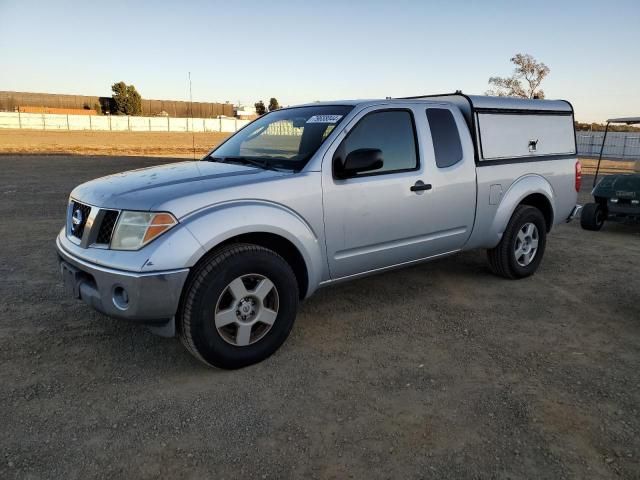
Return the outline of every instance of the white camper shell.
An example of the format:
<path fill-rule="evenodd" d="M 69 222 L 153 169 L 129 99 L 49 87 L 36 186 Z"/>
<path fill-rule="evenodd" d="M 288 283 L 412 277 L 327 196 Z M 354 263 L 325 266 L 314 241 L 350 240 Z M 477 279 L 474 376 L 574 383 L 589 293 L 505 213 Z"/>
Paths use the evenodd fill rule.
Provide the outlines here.
<path fill-rule="evenodd" d="M 453 94 L 415 97 L 410 98 L 426 98 L 430 100 L 441 100 L 453 103 L 460 108 L 472 133 L 476 147 L 476 160 L 478 164 L 493 164 L 508 160 L 510 164 L 516 159 L 528 160 L 532 157 L 547 157 L 575 155 L 577 150 L 574 123 L 574 112 L 571 104 L 564 100 L 544 100 L 503 97 L 471 96 L 457 92 Z"/>

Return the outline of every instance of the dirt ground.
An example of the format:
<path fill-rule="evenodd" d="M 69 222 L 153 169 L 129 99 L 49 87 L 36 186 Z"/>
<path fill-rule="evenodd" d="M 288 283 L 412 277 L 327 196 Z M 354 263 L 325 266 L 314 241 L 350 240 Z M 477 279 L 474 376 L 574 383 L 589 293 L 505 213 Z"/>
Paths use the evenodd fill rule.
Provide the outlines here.
<path fill-rule="evenodd" d="M 610 224 L 601 232 L 582 231 L 577 223 L 557 227 L 549 238 L 544 261 L 535 277 L 512 282 L 490 275 L 483 251 L 470 252 L 424 265 L 323 289 L 303 304 L 291 336 L 279 352 L 261 364 L 233 372 L 208 369 L 191 357 L 177 340 L 156 337 L 143 328 L 105 317 L 62 294 L 54 251 L 54 239 L 62 224 L 68 192 L 78 183 L 105 174 L 169 161 L 153 158 L 25 156 L 0 156 L 1 242 L 0 259 L 0 478 L 364 478 L 511 478 L 640 478 L 640 226 Z M 587 201 L 590 180 L 587 176 L 580 199 Z"/>
<path fill-rule="evenodd" d="M 53 131 L 25 130 L 0 130 L 0 154 L 52 154 L 95 155 L 159 156 L 192 158 L 195 138 L 196 158 L 200 158 L 216 145 L 229 136 L 228 133 L 211 132 L 207 133 L 173 132 L 108 132 L 86 131 Z"/>

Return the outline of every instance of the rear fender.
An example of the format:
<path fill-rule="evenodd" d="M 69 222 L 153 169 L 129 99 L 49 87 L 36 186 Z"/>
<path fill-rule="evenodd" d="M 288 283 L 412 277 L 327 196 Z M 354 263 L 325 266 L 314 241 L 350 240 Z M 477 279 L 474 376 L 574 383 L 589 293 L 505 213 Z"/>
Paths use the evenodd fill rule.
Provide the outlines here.
<path fill-rule="evenodd" d="M 520 205 L 525 198 L 533 194 L 540 194 L 547 198 L 551 206 L 553 212 L 555 212 L 555 197 L 553 189 L 550 183 L 542 176 L 533 174 L 529 174 L 515 180 L 504 195 L 493 219 L 490 231 L 490 238 L 492 239 L 487 247 L 492 248 L 499 243 L 510 220 L 517 206 Z"/>

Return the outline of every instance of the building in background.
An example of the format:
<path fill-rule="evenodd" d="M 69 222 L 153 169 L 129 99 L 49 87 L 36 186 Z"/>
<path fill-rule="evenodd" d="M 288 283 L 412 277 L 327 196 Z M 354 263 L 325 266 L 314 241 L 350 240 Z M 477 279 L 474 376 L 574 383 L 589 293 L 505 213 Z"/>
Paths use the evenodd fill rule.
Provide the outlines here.
<path fill-rule="evenodd" d="M 90 111 L 100 109 L 102 114 L 108 114 L 115 110 L 112 97 L 106 97 L 22 92 L 0 91 L 0 111 L 15 112 L 64 113 L 75 114 L 82 112 L 91 115 Z M 166 116 L 180 118 L 206 118 L 233 117 L 235 113 L 234 105 L 227 103 L 177 101 L 173 100 L 156 100 L 142 99 L 142 116 Z"/>
<path fill-rule="evenodd" d="M 235 108 L 235 117 L 239 119 L 246 120 L 255 120 L 258 116 L 255 107 L 246 105 L 236 105 Z"/>

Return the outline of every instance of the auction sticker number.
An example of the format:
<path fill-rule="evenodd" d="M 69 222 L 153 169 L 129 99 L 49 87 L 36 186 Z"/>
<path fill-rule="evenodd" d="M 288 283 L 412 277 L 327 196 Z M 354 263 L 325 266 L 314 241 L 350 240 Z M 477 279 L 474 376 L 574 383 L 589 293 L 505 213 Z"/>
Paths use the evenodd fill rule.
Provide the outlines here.
<path fill-rule="evenodd" d="M 338 122 L 342 117 L 342 115 L 335 115 L 328 114 L 324 115 L 315 115 L 309 118 L 306 123 L 323 123 L 334 124 Z"/>

